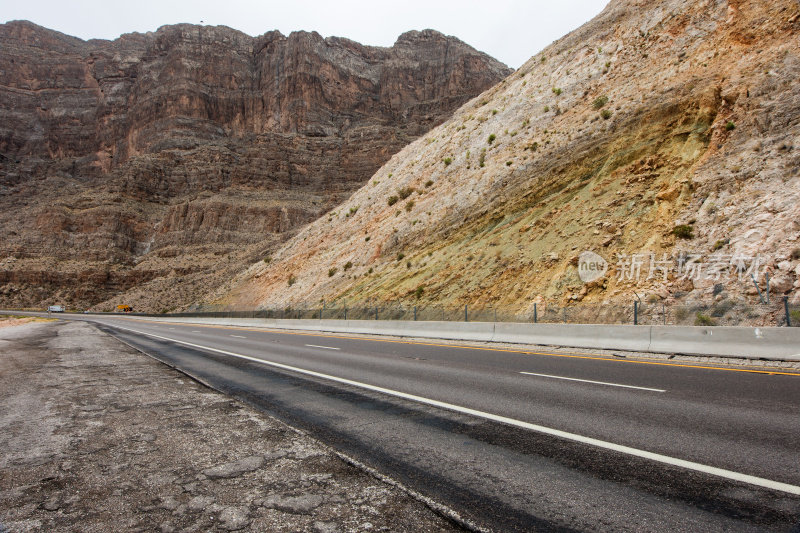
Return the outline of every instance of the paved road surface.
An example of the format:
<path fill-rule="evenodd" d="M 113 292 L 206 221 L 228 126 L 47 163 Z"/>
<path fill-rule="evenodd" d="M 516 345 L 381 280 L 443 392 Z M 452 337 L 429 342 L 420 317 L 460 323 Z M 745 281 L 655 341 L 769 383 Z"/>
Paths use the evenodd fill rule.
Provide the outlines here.
<path fill-rule="evenodd" d="M 349 336 L 174 324 L 105 318 L 95 321 L 121 339 L 233 395 L 238 396 L 308 431 L 383 473 L 455 510 L 468 522 L 498 531 L 557 530 L 703 531 L 748 530 L 800 531 L 800 375 L 707 368 L 586 355 L 569 356 L 539 352 Z"/>

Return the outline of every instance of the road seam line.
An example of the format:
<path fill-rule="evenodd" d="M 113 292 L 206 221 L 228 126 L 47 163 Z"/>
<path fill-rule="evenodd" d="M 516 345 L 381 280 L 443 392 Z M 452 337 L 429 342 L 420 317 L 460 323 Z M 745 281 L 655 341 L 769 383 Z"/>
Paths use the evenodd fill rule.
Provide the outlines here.
<path fill-rule="evenodd" d="M 239 358 L 261 364 L 328 380 L 408 400 L 521 428 L 634 456 L 749 484 L 800 496 L 800 486 L 788 484 L 737 472 L 634 448 L 518 420 L 511 418 L 415 395 L 292 366 L 232 352 L 117 326 L 113 327 L 187 346 Z"/>
<path fill-rule="evenodd" d="M 527 372 L 520 372 L 520 374 L 565 380 L 581 382 L 595 384 L 626 388 L 658 392 L 667 392 L 663 389 L 659 389 L 637 386 L 604 382 L 559 376 Z"/>

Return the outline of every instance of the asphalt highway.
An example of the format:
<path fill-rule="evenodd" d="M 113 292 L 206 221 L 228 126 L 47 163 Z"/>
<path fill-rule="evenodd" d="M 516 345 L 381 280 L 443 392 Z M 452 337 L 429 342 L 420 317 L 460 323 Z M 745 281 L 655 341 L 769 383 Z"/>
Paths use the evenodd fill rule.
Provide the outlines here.
<path fill-rule="evenodd" d="M 219 389 L 305 429 L 342 452 L 455 512 L 463 523 L 498 531 L 800 531 L 800 375 L 603 356 L 584 351 L 567 355 L 535 349 L 507 349 L 349 335 L 291 332 L 91 317 L 103 330 Z"/>

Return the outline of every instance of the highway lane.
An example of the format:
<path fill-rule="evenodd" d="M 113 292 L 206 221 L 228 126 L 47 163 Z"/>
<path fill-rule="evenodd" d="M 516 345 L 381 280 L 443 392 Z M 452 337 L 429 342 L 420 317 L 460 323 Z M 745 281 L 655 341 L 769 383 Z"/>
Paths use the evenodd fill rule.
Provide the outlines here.
<path fill-rule="evenodd" d="M 487 412 L 685 459 L 793 484 L 800 485 L 800 462 L 797 457 L 800 440 L 800 376 L 766 374 L 620 362 L 613 359 L 580 359 L 499 351 L 461 349 L 434 343 L 389 342 L 345 336 L 292 334 L 136 323 L 137 330 L 250 355 L 269 356 L 269 360 Z M 602 385 L 520 374 L 529 372 L 609 383 Z M 628 386 L 651 388 L 665 392 L 632 389 Z"/>
<path fill-rule="evenodd" d="M 637 524 L 630 530 L 672 530 L 686 523 L 707 530 L 756 526 L 775 528 L 789 527 L 800 510 L 800 499 L 784 490 L 767 489 L 560 439 L 451 413 L 320 379 L 267 369 L 218 353 L 208 353 L 174 341 L 235 353 L 481 411 L 794 486 L 800 485 L 798 443 L 800 439 L 800 376 L 638 363 L 589 355 L 574 357 L 421 342 L 391 341 L 342 335 L 305 334 L 109 319 L 101 319 L 107 325 L 126 328 L 125 339 L 222 388 L 257 403 L 262 400 L 289 420 L 298 421 L 413 487 L 434 494 L 476 522 L 497 526 L 503 516 L 511 517 L 502 529 L 559 528 L 591 529 L 591 524 L 615 524 L 614 530 Z M 472 508 L 476 501 L 491 502 L 494 514 Z M 445 490 L 429 480 L 462 486 Z M 530 480 L 538 480 L 537 490 L 531 490 Z M 489 487 L 479 480 L 496 479 Z M 466 471 L 454 476 L 453 468 Z"/>

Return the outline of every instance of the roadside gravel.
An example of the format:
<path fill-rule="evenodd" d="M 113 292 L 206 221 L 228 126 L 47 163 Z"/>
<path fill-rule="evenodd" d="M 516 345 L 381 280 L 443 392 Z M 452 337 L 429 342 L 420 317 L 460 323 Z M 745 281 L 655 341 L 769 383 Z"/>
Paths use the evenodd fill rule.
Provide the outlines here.
<path fill-rule="evenodd" d="M 306 531 L 310 532 L 387 531 L 439 532 L 459 529 L 401 490 L 375 478 L 352 465 L 313 438 L 243 404 L 221 395 L 81 322 L 29 323 L 0 329 L 0 532 L 35 531 Z"/>

